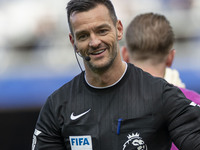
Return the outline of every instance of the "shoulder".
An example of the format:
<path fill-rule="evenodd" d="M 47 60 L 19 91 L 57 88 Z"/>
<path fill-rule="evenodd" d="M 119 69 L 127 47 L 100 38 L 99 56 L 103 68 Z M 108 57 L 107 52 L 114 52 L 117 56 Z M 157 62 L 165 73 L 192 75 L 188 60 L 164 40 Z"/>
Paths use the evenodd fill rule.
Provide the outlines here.
<path fill-rule="evenodd" d="M 51 104 L 55 106 L 56 105 L 61 105 L 61 104 L 66 102 L 69 98 L 69 97 L 73 96 L 73 95 L 79 87 L 80 87 L 84 84 L 82 84 L 84 80 L 84 74 L 83 72 L 73 78 L 72 80 L 66 83 L 62 86 L 56 90 L 49 96 L 47 102 L 48 100 Z"/>
<path fill-rule="evenodd" d="M 150 73 L 144 71 L 140 68 L 135 66 L 136 65 L 130 64 L 128 64 L 129 68 L 132 68 L 130 69 L 129 69 L 132 74 L 132 78 L 134 78 L 138 81 L 143 82 L 143 84 L 147 85 L 149 84 L 153 85 L 151 84 L 155 85 L 158 84 L 156 85 L 160 86 L 158 85 L 163 86 L 167 84 L 168 84 L 168 82 L 162 78 L 152 76 Z"/>
<path fill-rule="evenodd" d="M 176 87 L 174 90 L 174 86 L 170 84 L 165 80 L 163 78 L 155 77 L 150 74 L 149 73 L 142 70 L 142 69 L 130 64 L 129 64 L 131 75 L 129 75 L 129 81 L 131 81 L 134 87 L 135 85 L 140 92 L 144 92 L 145 95 L 154 95 L 154 99 L 156 99 L 160 102 L 162 102 L 162 99 L 166 96 L 164 95 L 169 95 L 173 92 L 175 93 L 177 92 Z M 177 89 L 180 91 L 178 88 Z"/>
<path fill-rule="evenodd" d="M 64 92 L 65 93 L 67 89 L 72 88 L 70 89 L 75 88 L 76 88 L 82 85 L 80 84 L 83 83 L 84 79 L 84 72 L 83 72 L 79 74 L 73 78 L 73 79 L 66 83 L 54 92 L 52 95 L 54 95 Z"/>

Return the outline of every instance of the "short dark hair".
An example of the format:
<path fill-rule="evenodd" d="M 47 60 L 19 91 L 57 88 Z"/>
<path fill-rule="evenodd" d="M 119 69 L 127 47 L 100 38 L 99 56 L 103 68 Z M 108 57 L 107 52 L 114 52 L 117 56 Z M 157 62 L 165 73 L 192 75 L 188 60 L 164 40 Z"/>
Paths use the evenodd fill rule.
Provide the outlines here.
<path fill-rule="evenodd" d="M 135 17 L 128 26 L 127 28 L 126 35 L 126 42 L 128 49 L 131 54 L 132 58 L 134 54 L 134 58 L 139 59 L 145 59 L 149 58 L 153 56 L 162 56 L 159 58 L 161 58 L 167 55 L 172 47 L 174 42 L 174 34 L 169 22 L 166 18 L 165 16 L 159 14 L 149 13 L 145 13 Z"/>
<path fill-rule="evenodd" d="M 106 6 L 109 11 L 110 15 L 111 18 L 114 24 L 115 25 L 117 21 L 117 18 L 114 7 L 111 1 L 109 0 L 70 0 L 67 5 L 66 10 L 67 8 L 67 14 L 69 27 L 71 34 L 72 32 L 72 27 L 70 21 L 70 15 L 74 12 L 81 12 L 88 11 L 94 8 L 98 5 L 100 4 Z"/>

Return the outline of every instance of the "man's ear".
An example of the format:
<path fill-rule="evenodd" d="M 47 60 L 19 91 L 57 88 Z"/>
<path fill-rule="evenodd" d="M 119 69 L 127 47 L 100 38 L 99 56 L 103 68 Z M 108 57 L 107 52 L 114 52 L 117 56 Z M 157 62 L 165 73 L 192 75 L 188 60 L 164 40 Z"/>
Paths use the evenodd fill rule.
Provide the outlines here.
<path fill-rule="evenodd" d="M 167 57 L 166 64 L 167 67 L 171 67 L 175 56 L 176 51 L 174 50 L 176 49 L 172 49 L 172 51 L 171 49 Z"/>
<path fill-rule="evenodd" d="M 72 45 L 74 44 L 74 38 L 72 34 L 70 32 L 69 34 L 69 38 Z"/>
<path fill-rule="evenodd" d="M 127 48 L 124 46 L 121 48 L 121 51 L 122 57 L 125 62 L 129 63 L 129 56 Z"/>
<path fill-rule="evenodd" d="M 70 41 L 72 45 L 74 48 L 75 52 L 77 52 L 77 48 L 74 42 L 74 38 L 72 34 L 70 32 L 69 37 Z"/>
<path fill-rule="evenodd" d="M 119 19 L 117 22 L 117 32 L 118 40 L 121 40 L 123 37 L 123 26 L 121 21 Z"/>

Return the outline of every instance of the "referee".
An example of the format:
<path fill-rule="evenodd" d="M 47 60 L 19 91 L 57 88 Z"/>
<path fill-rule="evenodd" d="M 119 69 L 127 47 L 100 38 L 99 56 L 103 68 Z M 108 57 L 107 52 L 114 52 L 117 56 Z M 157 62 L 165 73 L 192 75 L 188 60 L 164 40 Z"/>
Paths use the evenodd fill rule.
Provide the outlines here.
<path fill-rule="evenodd" d="M 117 19 L 114 8 L 110 0 L 71 0 L 67 6 L 68 20 L 70 31 L 69 37 L 75 52 L 83 58 L 85 70 L 83 71 L 48 97 L 47 101 L 41 110 L 36 126 L 33 138 L 32 150 L 170 150 L 172 141 L 183 150 L 200 150 L 200 110 L 199 106 L 186 99 L 182 92 L 176 87 L 169 84 L 163 79 L 154 77 L 131 64 L 126 63 L 121 60 L 119 44 L 118 41 L 122 39 L 123 35 L 123 27 L 121 21 Z"/>

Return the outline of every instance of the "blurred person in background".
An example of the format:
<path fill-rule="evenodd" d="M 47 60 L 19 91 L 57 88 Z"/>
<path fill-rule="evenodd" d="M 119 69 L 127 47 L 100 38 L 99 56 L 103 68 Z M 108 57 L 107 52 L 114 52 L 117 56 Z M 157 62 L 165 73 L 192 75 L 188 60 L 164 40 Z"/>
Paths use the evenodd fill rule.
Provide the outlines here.
<path fill-rule="evenodd" d="M 200 149 L 200 116 L 196 114 L 200 112 L 200 107 L 191 105 L 191 101 L 187 99 L 179 89 L 160 78 L 156 78 L 131 64 L 126 63 L 121 59 L 119 43 L 123 36 L 123 27 L 121 22 L 117 17 L 113 6 L 110 0 L 70 0 L 67 6 L 68 21 L 70 30 L 69 37 L 75 52 L 79 54 L 83 59 L 85 70 L 83 71 L 48 97 L 46 102 L 40 112 L 33 138 L 33 150 L 93 150 L 124 150 L 133 149 L 154 150 L 158 149 L 167 150 L 171 149 L 171 139 L 184 150 L 191 148 L 194 150 Z"/>
<path fill-rule="evenodd" d="M 166 79 L 170 83 L 175 85 L 179 87 L 186 97 L 191 100 L 197 104 L 200 104 L 200 95 L 196 92 L 191 90 L 185 89 L 185 85 L 180 79 L 178 71 L 170 68 L 173 62 L 175 54 L 175 49 L 173 49 L 174 39 L 174 33 L 169 21 L 167 20 L 165 16 L 159 14 L 149 13 L 145 13 L 137 16 L 133 19 L 127 28 L 126 33 L 126 42 L 127 46 L 122 46 L 122 56 L 125 61 L 133 64 L 147 72 L 148 72 L 154 76 Z M 178 149 L 173 145 L 172 150 Z"/>

